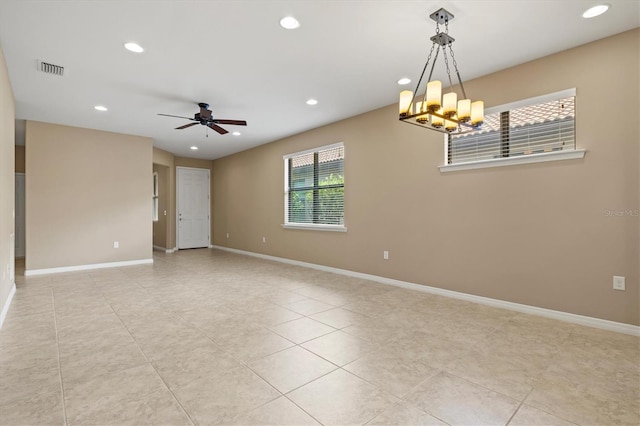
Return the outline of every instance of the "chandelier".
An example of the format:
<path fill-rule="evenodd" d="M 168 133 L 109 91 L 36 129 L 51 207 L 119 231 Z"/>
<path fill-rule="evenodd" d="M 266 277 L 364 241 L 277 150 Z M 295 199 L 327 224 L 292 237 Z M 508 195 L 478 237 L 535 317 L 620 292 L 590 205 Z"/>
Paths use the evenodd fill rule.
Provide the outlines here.
<path fill-rule="evenodd" d="M 452 47 L 455 39 L 448 34 L 448 23 L 455 17 L 449 12 L 442 8 L 429 15 L 436 23 L 436 34 L 430 38 L 432 45 L 425 65 L 414 92 L 407 90 L 400 92 L 399 111 L 399 117 L 401 121 L 445 133 L 461 134 L 476 130 L 480 127 L 484 119 L 484 101 L 472 101 L 467 97 L 458 68 Z M 442 82 L 438 80 L 431 80 L 437 59 L 441 51 L 443 56 L 449 85 L 443 97 L 442 93 Z M 435 54 L 426 83 L 424 94 L 421 101 L 417 93 L 423 80 L 435 50 Z M 458 95 L 454 90 L 449 62 L 449 55 L 454 69 L 462 96 L 459 100 Z M 444 32 L 440 32 L 440 25 L 444 25 Z"/>

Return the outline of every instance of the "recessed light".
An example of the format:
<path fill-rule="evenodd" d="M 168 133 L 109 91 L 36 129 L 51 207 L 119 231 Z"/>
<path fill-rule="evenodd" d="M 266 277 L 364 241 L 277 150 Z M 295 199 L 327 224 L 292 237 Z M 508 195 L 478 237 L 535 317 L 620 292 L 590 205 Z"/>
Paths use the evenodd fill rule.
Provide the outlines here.
<path fill-rule="evenodd" d="M 94 106 L 94 109 L 100 111 L 106 111 L 109 109 L 106 107 L 101 105 L 98 105 Z"/>
<path fill-rule="evenodd" d="M 129 42 L 124 44 L 124 47 L 128 50 L 135 53 L 141 53 L 145 50 L 138 44 L 133 42 Z"/>
<path fill-rule="evenodd" d="M 402 85 L 406 85 L 410 83 L 411 81 L 411 79 L 407 78 L 402 78 L 397 81 L 397 84 Z"/>
<path fill-rule="evenodd" d="M 607 12 L 610 6 L 607 4 L 600 4 L 602 5 L 597 5 L 592 7 L 585 11 L 582 15 L 583 18 L 591 18 L 596 17 L 603 14 L 603 13 Z"/>
<path fill-rule="evenodd" d="M 308 99 L 306 102 L 307 105 L 314 105 L 318 104 L 318 101 L 315 99 Z"/>
<path fill-rule="evenodd" d="M 291 16 L 286 16 L 280 20 L 280 24 L 282 28 L 289 29 L 295 29 L 299 27 L 300 25 L 299 21 L 295 18 Z"/>
<path fill-rule="evenodd" d="M 238 131 L 234 131 L 232 134 L 232 135 L 237 136 L 241 135 L 242 134 Z"/>
<path fill-rule="evenodd" d="M 190 149 L 193 150 L 198 150 L 198 147 L 196 146 L 191 146 Z"/>

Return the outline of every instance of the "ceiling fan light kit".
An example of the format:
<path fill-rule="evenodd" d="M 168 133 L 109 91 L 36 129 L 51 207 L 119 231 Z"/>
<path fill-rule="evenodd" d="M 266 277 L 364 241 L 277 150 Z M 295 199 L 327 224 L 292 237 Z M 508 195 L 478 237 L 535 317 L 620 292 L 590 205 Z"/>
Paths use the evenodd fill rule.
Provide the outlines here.
<path fill-rule="evenodd" d="M 436 34 L 430 38 L 432 45 L 426 62 L 414 91 L 405 90 L 400 93 L 399 108 L 399 120 L 408 123 L 440 132 L 460 134 L 478 130 L 484 119 L 484 102 L 479 100 L 473 101 L 467 97 L 459 71 L 452 47 L 455 39 L 448 34 L 448 24 L 455 16 L 443 8 L 430 14 L 430 18 L 436 22 Z M 437 59 L 441 51 L 443 56 L 449 85 L 443 95 L 442 82 L 438 80 L 431 80 Z M 461 93 L 460 98 L 454 90 L 447 50 L 451 59 Z M 430 63 L 431 65 L 422 100 L 418 100 L 417 94 Z M 440 32 L 440 25 L 445 25 L 445 32 Z M 435 55 L 431 63 L 431 59 L 435 50 Z"/>
<path fill-rule="evenodd" d="M 247 122 L 243 120 L 217 119 L 213 117 L 212 112 L 209 108 L 209 104 L 200 102 L 198 105 L 200 107 L 200 111 L 195 114 L 193 118 L 186 117 L 166 114 L 159 114 L 157 115 L 186 119 L 194 122 L 177 127 L 176 130 L 181 130 L 199 124 L 204 125 L 222 135 L 230 132 L 225 129 L 217 125 L 219 124 L 247 126 Z"/>

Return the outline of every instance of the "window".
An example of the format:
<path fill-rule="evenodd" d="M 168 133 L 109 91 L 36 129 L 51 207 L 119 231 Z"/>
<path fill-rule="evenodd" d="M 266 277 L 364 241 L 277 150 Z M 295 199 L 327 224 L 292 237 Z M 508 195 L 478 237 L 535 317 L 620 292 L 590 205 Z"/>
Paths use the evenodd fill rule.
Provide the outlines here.
<path fill-rule="evenodd" d="M 158 221 L 159 211 L 159 202 L 158 173 L 154 171 L 153 176 L 153 183 L 152 206 L 152 217 L 153 221 Z"/>
<path fill-rule="evenodd" d="M 341 143 L 307 151 L 284 156 L 285 172 L 285 227 L 346 231 L 344 224 L 344 147 Z"/>
<path fill-rule="evenodd" d="M 449 166 L 462 165 L 472 165 L 472 167 L 449 168 L 453 170 L 465 168 L 483 167 L 571 158 L 581 158 L 584 154 L 584 150 L 576 150 L 575 141 L 575 89 L 568 90 L 488 109 L 485 114 L 485 121 L 480 130 L 460 135 L 446 135 L 446 165 L 440 168 L 447 170 Z"/>

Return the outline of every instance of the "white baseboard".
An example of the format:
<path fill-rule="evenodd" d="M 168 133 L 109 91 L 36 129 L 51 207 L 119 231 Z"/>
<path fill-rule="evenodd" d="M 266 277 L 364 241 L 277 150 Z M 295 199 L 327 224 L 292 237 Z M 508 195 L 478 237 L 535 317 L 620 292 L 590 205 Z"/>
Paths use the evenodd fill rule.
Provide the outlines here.
<path fill-rule="evenodd" d="M 31 270 L 25 270 L 25 276 L 31 276 L 47 274 L 68 272 L 116 267 L 119 267 L 153 263 L 153 259 L 142 259 L 138 260 L 105 263 L 82 265 L 72 266 L 51 268 Z"/>
<path fill-rule="evenodd" d="M 16 287 L 15 283 L 12 283 L 12 287 L 10 291 L 6 301 L 0 313 L 0 329 L 1 329 L 9 309 L 11 303 L 16 291 Z"/>
<path fill-rule="evenodd" d="M 153 245 L 153 249 L 157 251 L 163 252 L 169 254 L 173 253 L 176 249 L 169 249 L 164 247 Z"/>
<path fill-rule="evenodd" d="M 640 336 L 640 326 L 617 322 L 538 307 L 500 300 L 418 284 L 363 273 L 283 258 L 215 245 L 209 247 L 217 249 L 283 263 L 315 269 L 395 286 L 471 302 L 543 317 L 581 325 L 622 333 L 636 336 Z"/>

